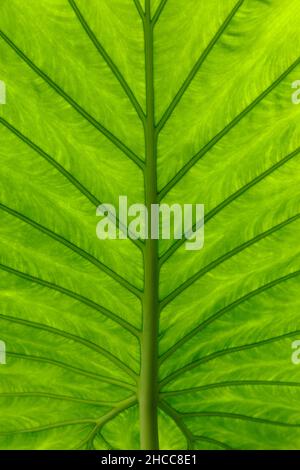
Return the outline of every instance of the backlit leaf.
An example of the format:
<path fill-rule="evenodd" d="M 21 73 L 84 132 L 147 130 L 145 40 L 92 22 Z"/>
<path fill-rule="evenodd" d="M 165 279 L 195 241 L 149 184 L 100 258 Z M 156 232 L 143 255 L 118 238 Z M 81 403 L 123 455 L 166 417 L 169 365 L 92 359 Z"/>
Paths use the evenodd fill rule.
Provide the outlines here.
<path fill-rule="evenodd" d="M 0 364 L 0 448 L 5 449 L 298 449 L 300 444 L 300 369 L 291 361 L 293 341 L 300 338 L 299 259 L 300 107 L 292 103 L 292 83 L 300 79 L 300 8 L 297 0 L 29 0 L 0 0 L 0 79 L 7 91 L 0 107 L 0 338 L 6 344 L 6 364 Z M 96 236 L 96 207 L 102 203 L 118 204 L 119 195 L 126 195 L 129 203 L 205 204 L 205 242 L 202 250 L 187 251 L 183 240 L 99 240 Z"/>

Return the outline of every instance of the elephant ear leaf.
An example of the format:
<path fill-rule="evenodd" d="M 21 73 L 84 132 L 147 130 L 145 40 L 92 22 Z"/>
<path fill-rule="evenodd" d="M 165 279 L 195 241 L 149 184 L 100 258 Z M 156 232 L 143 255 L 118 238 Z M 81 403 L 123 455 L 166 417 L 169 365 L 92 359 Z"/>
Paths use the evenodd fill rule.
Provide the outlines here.
<path fill-rule="evenodd" d="M 0 108 L 0 348 L 0 449 L 298 449 L 300 441 L 300 372 L 291 359 L 300 335 L 299 302 L 300 108 L 291 97 L 300 74 L 300 9 L 297 0 L 210 0 L 29 0 L 2 0 L 0 8 L 1 95 Z M 205 241 L 202 250 L 186 250 L 185 239 L 155 240 L 130 239 L 99 240 L 96 235 L 96 208 L 104 202 L 118 206 L 119 195 L 126 195 L 130 204 L 205 204 Z"/>

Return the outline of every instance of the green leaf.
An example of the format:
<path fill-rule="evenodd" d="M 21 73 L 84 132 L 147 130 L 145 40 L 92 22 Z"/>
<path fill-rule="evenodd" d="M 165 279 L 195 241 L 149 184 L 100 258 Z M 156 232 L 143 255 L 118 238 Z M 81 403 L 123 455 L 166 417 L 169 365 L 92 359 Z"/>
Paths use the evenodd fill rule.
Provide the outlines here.
<path fill-rule="evenodd" d="M 297 0 L 45 0 L 2 0 L 0 7 L 0 80 L 6 84 L 6 104 L 0 105 L 0 340 L 6 342 L 6 364 L 0 364 L 1 449 L 298 449 L 300 444 L 300 370 L 291 362 L 293 340 L 300 338 L 299 302 L 300 106 L 291 103 L 292 83 L 300 78 L 300 8 Z M 99 240 L 96 236 L 96 207 L 103 202 L 117 205 L 119 196 L 127 194 L 129 203 L 205 204 L 205 245 L 200 251 L 186 251 L 183 240 Z"/>

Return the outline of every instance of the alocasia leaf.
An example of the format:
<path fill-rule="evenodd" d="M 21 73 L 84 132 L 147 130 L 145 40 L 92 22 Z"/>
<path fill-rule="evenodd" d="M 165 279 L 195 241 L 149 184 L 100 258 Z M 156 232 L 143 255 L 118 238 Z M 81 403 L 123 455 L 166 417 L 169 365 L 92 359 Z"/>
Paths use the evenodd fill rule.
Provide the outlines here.
<path fill-rule="evenodd" d="M 300 79 L 300 10 L 298 0 L 27 0 L 0 0 L 0 80 L 6 85 L 6 103 L 0 106 L 0 215 L 0 340 L 6 343 L 6 364 L 0 364 L 1 449 L 224 449 L 297 449 L 300 444 L 300 369 L 291 362 L 292 342 L 300 337 L 299 268 L 300 107 L 292 103 L 292 83 Z M 96 207 L 103 202 L 117 205 L 119 195 L 127 195 L 129 203 L 205 204 L 205 245 L 200 251 L 187 251 L 182 240 L 99 240 L 96 236 Z"/>

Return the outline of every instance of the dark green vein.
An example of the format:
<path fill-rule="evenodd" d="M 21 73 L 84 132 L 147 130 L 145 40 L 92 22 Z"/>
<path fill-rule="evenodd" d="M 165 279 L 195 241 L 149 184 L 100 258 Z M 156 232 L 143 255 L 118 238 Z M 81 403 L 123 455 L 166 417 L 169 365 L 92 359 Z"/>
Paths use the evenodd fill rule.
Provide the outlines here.
<path fill-rule="evenodd" d="M 227 206 L 238 198 L 242 195 L 248 190 L 260 182 L 300 153 L 300 148 L 298 148 L 286 156 L 266 170 L 254 178 L 239 189 L 224 200 L 209 212 L 205 217 L 205 225 Z M 180 246 L 184 243 L 186 239 L 184 238 L 177 241 L 161 256 L 160 261 L 160 266 L 165 263 Z M 195 224 L 192 230 L 195 230 L 196 226 Z"/>
<path fill-rule="evenodd" d="M 217 320 L 226 313 L 235 308 L 244 302 L 253 298 L 282 283 L 294 278 L 300 274 L 300 270 L 298 270 L 279 278 L 274 280 L 259 287 L 239 298 L 230 304 L 220 310 L 208 318 L 195 328 L 183 337 L 163 354 L 160 358 L 161 363 L 169 357 L 177 350 L 201 331 L 205 328 L 212 323 Z"/>
<path fill-rule="evenodd" d="M 299 56 L 295 62 L 288 68 L 267 88 L 226 126 L 189 160 L 179 171 L 160 191 L 158 196 L 161 201 L 165 196 L 183 177 L 198 161 L 201 158 L 212 148 L 226 135 L 251 111 L 270 93 L 274 90 L 279 83 L 284 79 L 294 70 L 296 66 L 300 64 L 300 58 Z"/>
<path fill-rule="evenodd" d="M 114 407 L 111 411 L 97 420 L 98 429 L 108 422 L 118 414 L 133 406 L 137 404 L 137 399 L 136 395 L 132 395 L 132 396 L 118 403 L 118 405 Z"/>
<path fill-rule="evenodd" d="M 233 354 L 239 352 L 247 350 L 253 349 L 288 338 L 299 335 L 300 334 L 300 330 L 295 330 L 295 331 L 270 338 L 261 341 L 248 344 L 225 349 L 205 356 L 186 365 L 177 370 L 173 373 L 168 376 L 160 382 L 161 387 L 172 381 L 182 374 L 191 370 L 197 367 L 202 364 L 207 363 L 211 361 L 220 357 Z"/>
<path fill-rule="evenodd" d="M 193 434 L 183 420 L 183 414 L 178 412 L 166 402 L 162 399 L 159 406 L 166 414 L 172 418 L 185 437 L 187 442 L 187 446 L 189 450 L 193 448 L 193 443 L 200 440 L 206 442 L 217 445 L 227 450 L 232 450 L 232 448 L 226 444 L 218 440 L 209 437 L 203 436 L 198 436 Z"/>
<path fill-rule="evenodd" d="M 137 397 L 134 395 L 125 400 L 111 410 L 99 419 L 97 421 L 96 425 L 91 432 L 87 437 L 87 438 L 80 442 L 76 449 L 80 449 L 83 445 L 87 444 L 89 445 L 93 445 L 93 441 L 96 435 L 104 426 L 118 415 L 128 409 L 137 404 Z"/>
<path fill-rule="evenodd" d="M 208 45 L 202 53 L 190 72 L 178 91 L 160 120 L 157 126 L 157 134 L 161 131 L 170 117 L 186 91 L 198 72 L 201 66 L 211 51 L 218 41 L 241 6 L 244 2 L 244 0 L 239 0 L 225 20 L 217 32 Z"/>
<path fill-rule="evenodd" d="M 77 425 L 83 425 L 88 424 L 93 425 L 96 421 L 93 419 L 82 419 L 80 420 L 76 420 L 64 421 L 47 425 L 32 428 L 10 431 L 0 432 L 0 436 L 13 435 L 22 434 L 27 433 L 40 432 L 52 430 L 57 428 L 70 426 Z"/>
<path fill-rule="evenodd" d="M 113 450 L 117 450 L 113 447 L 112 446 L 104 436 L 102 432 L 100 432 L 98 433 L 101 438 L 107 447 L 108 449 Z"/>
<path fill-rule="evenodd" d="M 72 402 L 95 405 L 104 406 L 110 406 L 114 403 L 110 401 L 92 400 L 80 398 L 71 396 L 59 395 L 50 393 L 42 392 L 5 392 L 0 394 L 0 398 L 33 398 L 31 397 L 37 398 L 54 400 Z"/>
<path fill-rule="evenodd" d="M 275 387 L 279 386 L 286 387 L 300 387 L 300 382 L 291 382 L 271 380 L 241 380 L 237 381 L 231 381 L 219 382 L 185 389 L 161 392 L 162 397 L 176 396 L 190 393 L 193 394 L 204 391 L 212 389 L 224 388 L 231 387 L 256 386 L 271 386 Z"/>
<path fill-rule="evenodd" d="M 133 0 L 140 17 L 143 21 L 144 19 L 145 14 L 139 1 L 140 0 Z"/>
<path fill-rule="evenodd" d="M 101 271 L 102 271 L 136 296 L 141 298 L 142 292 L 128 281 L 124 278 L 108 267 L 102 263 L 92 255 L 87 252 L 81 248 L 77 246 L 68 240 L 42 225 L 36 222 L 24 215 L 16 211 L 1 203 L 0 204 L 0 210 L 2 210 L 30 225 L 41 232 L 45 234 L 51 238 L 62 244 L 71 250 L 97 267 Z"/>
<path fill-rule="evenodd" d="M 95 206 L 97 207 L 103 203 L 99 200 L 86 188 L 70 173 L 52 157 L 43 150 L 13 126 L 1 117 L 0 118 L 0 123 L 4 125 L 8 129 L 17 137 L 43 158 L 51 165 L 73 185 Z M 143 250 L 144 243 L 140 240 L 135 240 L 132 238 L 129 239 L 141 250 Z M 121 224 L 119 220 L 114 218 L 111 214 L 108 214 L 113 222 L 117 221 L 119 225 L 121 230 L 126 234 L 126 228 Z"/>
<path fill-rule="evenodd" d="M 161 301 L 161 310 L 173 300 L 181 293 L 204 275 L 212 270 L 222 263 L 251 246 L 263 239 L 275 233 L 286 226 L 294 222 L 300 218 L 300 213 L 291 217 L 263 232 L 258 234 L 258 235 L 238 246 L 216 259 L 204 267 L 189 278 Z"/>
<path fill-rule="evenodd" d="M 202 435 L 202 436 L 195 435 L 194 437 L 193 435 L 193 440 L 194 442 L 201 441 L 209 443 L 213 445 L 216 445 L 226 450 L 234 450 L 233 448 L 226 444 L 216 439 L 208 437 Z"/>
<path fill-rule="evenodd" d="M 98 434 L 104 443 L 106 445 L 107 449 L 112 450 L 116 450 L 116 448 L 112 446 L 104 436 L 102 432 L 100 431 L 99 430 Z M 93 447 L 91 447 L 95 449 L 93 450 L 97 450 Z"/>
<path fill-rule="evenodd" d="M 35 73 L 39 76 L 68 103 L 84 118 L 95 128 L 99 131 L 141 169 L 144 169 L 144 161 L 138 156 L 114 135 L 101 124 L 83 108 L 43 71 L 37 66 L 19 49 L 3 31 L 0 31 L 0 36 L 17 54 Z"/>
<path fill-rule="evenodd" d="M 166 5 L 168 0 L 161 0 L 161 1 L 151 21 L 152 21 L 153 26 L 153 28 L 159 19 Z"/>
<path fill-rule="evenodd" d="M 86 21 L 83 15 L 77 5 L 75 0 L 68 0 L 70 5 L 83 28 L 87 35 L 110 69 L 115 77 L 118 81 L 126 94 L 137 113 L 143 123 L 145 120 L 145 114 L 141 107 L 132 90 L 122 74 L 110 56 L 106 51 Z"/>
<path fill-rule="evenodd" d="M 82 338 L 78 336 L 62 330 L 43 324 L 15 317 L 8 316 L 0 313 L 0 319 L 13 323 L 19 324 L 28 327 L 47 332 L 56 336 L 62 337 L 70 340 L 77 344 L 81 344 L 86 347 L 98 353 L 107 359 L 130 376 L 136 380 L 136 373 L 132 369 L 106 349 L 86 339 Z"/>
<path fill-rule="evenodd" d="M 159 408 L 171 418 L 172 418 L 175 423 L 185 438 L 187 443 L 187 448 L 188 450 L 192 448 L 192 443 L 194 436 L 186 425 L 182 420 L 178 412 L 166 402 L 162 400 L 160 400 L 159 405 L 158 403 Z"/>
<path fill-rule="evenodd" d="M 257 423 L 277 426 L 288 427 L 297 428 L 295 427 L 300 427 L 300 424 L 292 423 L 286 423 L 278 421 L 269 420 L 264 418 L 251 417 L 246 415 L 233 413 L 221 412 L 215 411 L 217 412 L 205 412 L 185 413 L 181 413 L 181 416 L 186 417 L 216 417 L 234 419 L 249 421 L 255 422 Z"/>
<path fill-rule="evenodd" d="M 28 146 L 42 157 L 62 175 L 75 187 L 95 206 L 98 206 L 102 203 L 70 173 L 59 163 L 52 157 L 44 151 L 38 146 L 23 134 L 11 124 L 0 116 L 0 123 L 3 125 Z"/>
<path fill-rule="evenodd" d="M 14 357 L 20 359 L 37 362 L 44 363 L 67 370 L 77 375 L 81 375 L 101 382 L 102 383 L 107 383 L 122 388 L 130 390 L 135 391 L 135 386 L 129 383 L 102 375 L 89 371 L 76 367 L 70 365 L 62 362 L 39 356 L 35 356 L 7 351 L 6 353 L 7 357 Z"/>
<path fill-rule="evenodd" d="M 139 330 L 125 320 L 115 314 L 99 304 L 81 295 L 48 281 L 32 276 L 29 274 L 22 272 L 0 263 L 0 269 L 17 276 L 28 281 L 41 285 L 46 288 L 54 290 L 71 298 L 75 299 L 80 302 L 92 308 L 121 326 L 139 339 L 140 335 Z"/>

